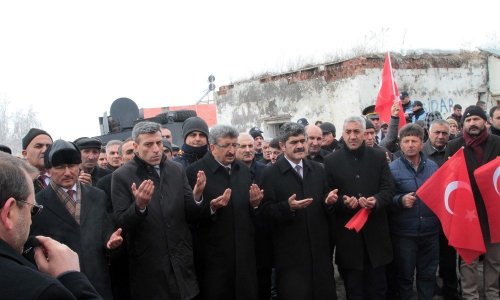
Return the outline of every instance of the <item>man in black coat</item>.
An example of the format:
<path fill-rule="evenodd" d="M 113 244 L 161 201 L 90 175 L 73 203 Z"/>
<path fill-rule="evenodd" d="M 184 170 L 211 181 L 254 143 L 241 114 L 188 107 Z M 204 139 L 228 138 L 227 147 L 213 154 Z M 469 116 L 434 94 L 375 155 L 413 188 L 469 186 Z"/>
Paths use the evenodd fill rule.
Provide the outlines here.
<path fill-rule="evenodd" d="M 273 225 L 273 237 L 275 264 L 277 272 L 278 295 L 282 299 L 336 299 L 334 272 L 329 238 L 328 221 L 329 216 L 333 210 L 333 205 L 337 199 L 336 190 L 328 195 L 326 178 L 324 169 L 320 163 L 305 159 L 306 153 L 306 139 L 303 125 L 295 123 L 286 123 L 281 126 L 279 136 L 281 148 L 284 154 L 278 159 L 276 164 L 265 169 L 262 180 L 265 195 L 261 209 L 263 214 L 271 220 Z"/>
<path fill-rule="evenodd" d="M 385 266 L 393 260 L 386 207 L 391 202 L 394 192 L 394 184 L 385 154 L 381 151 L 365 146 L 364 142 L 365 120 L 359 116 L 348 117 L 344 122 L 342 137 L 346 145 L 325 159 L 325 167 L 329 188 L 338 190 L 339 201 L 337 201 L 335 213 L 336 255 L 336 261 L 344 278 L 346 292 L 348 299 L 384 299 L 386 291 Z M 365 224 L 359 232 L 345 228 L 346 223 L 361 209 L 370 209 L 370 213 Z"/>
<path fill-rule="evenodd" d="M 324 158 L 332 152 L 330 152 L 321 148 L 322 143 L 323 139 L 323 133 L 320 127 L 316 125 L 308 125 L 305 127 L 305 131 L 307 139 L 307 157 L 308 159 L 324 164 Z"/>
<path fill-rule="evenodd" d="M 79 177 L 80 182 L 96 186 L 98 181 L 104 176 L 113 173 L 110 170 L 101 168 L 97 164 L 102 143 L 98 138 L 81 137 L 74 141 L 81 153 L 82 160 L 81 167 L 81 171 Z"/>
<path fill-rule="evenodd" d="M 78 255 L 66 246 L 50 238 L 41 236 L 30 239 L 31 245 L 27 251 L 32 251 L 34 246 L 35 258 L 38 269 L 21 255 L 25 243 L 28 237 L 30 224 L 33 217 L 41 211 L 42 207 L 35 202 L 34 190 L 32 179 L 38 175 L 38 171 L 24 162 L 14 157 L 4 153 L 0 153 L 0 270 L 0 294 L 3 299 L 101 299 L 86 277 L 79 272 L 80 268 L 78 260 Z"/>
<path fill-rule="evenodd" d="M 205 207 L 205 201 L 194 202 L 193 194 L 181 165 L 166 159 L 163 153 L 163 147 L 160 124 L 152 122 L 140 122 L 133 127 L 132 134 L 136 156 L 113 173 L 112 184 L 112 199 L 115 218 L 118 226 L 122 227 L 126 235 L 132 299 L 193 299 L 198 293 L 198 285 L 196 279 L 193 257 L 191 236 L 187 222 L 196 220 L 198 212 Z M 200 186 L 204 186 L 204 178 L 202 174 L 195 179 Z M 201 190 L 194 186 L 194 194 L 197 199 L 201 198 Z"/>
<path fill-rule="evenodd" d="M 463 136 L 450 141 L 445 152 L 445 157 L 450 157 L 462 147 L 464 147 L 464 153 L 468 172 L 482 233 L 486 247 L 486 251 L 483 262 L 484 291 L 487 299 L 498 299 L 499 293 L 500 253 L 500 243 L 491 243 L 490 234 L 490 229 L 485 204 L 475 179 L 474 171 L 481 166 L 493 160 L 500 155 L 500 137 L 489 133 L 485 125 L 487 120 L 487 117 L 483 109 L 477 106 L 468 106 L 462 116 L 463 132 Z M 478 260 L 475 261 L 468 265 L 462 261 L 460 265 L 462 296 L 465 299 L 478 299 Z"/>
<path fill-rule="evenodd" d="M 31 228 L 30 235 L 45 235 L 67 245 L 74 251 L 78 253 L 82 270 L 102 297 L 106 299 L 112 299 L 110 278 L 109 273 L 107 251 L 117 248 L 122 242 L 120 229 L 113 233 L 113 227 L 109 216 L 106 211 L 106 196 L 103 191 L 88 184 L 82 184 L 78 181 L 79 167 L 81 160 L 80 152 L 74 144 L 63 140 L 56 140 L 45 154 L 45 165 L 52 178 L 48 187 L 36 195 L 37 202 L 45 207 L 44 212 L 34 219 Z M 119 243 L 112 242 L 119 240 Z"/>
<path fill-rule="evenodd" d="M 196 241 L 195 248 L 196 265 L 200 289 L 200 299 L 257 299 L 258 294 L 254 241 L 254 229 L 253 216 L 263 196 L 263 192 L 252 182 L 249 169 L 239 161 L 235 160 L 235 152 L 239 146 L 237 142 L 238 133 L 232 126 L 218 125 L 213 127 L 209 134 L 210 151 L 200 160 L 189 166 L 186 171 L 191 186 L 195 185 L 199 173 L 206 175 L 206 185 L 203 191 L 203 202 L 207 204 L 194 231 Z"/>

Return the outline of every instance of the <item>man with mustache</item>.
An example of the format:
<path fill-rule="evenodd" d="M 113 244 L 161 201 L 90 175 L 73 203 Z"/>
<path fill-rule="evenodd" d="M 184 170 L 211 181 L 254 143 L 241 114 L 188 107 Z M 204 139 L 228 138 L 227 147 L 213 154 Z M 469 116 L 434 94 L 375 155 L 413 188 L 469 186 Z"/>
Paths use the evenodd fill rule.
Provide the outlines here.
<path fill-rule="evenodd" d="M 486 248 L 483 263 L 483 275 L 485 295 L 487 299 L 498 299 L 499 293 L 500 253 L 500 243 L 491 243 L 488 220 L 485 205 L 474 176 L 474 170 L 494 159 L 500 155 L 500 137 L 490 134 L 486 128 L 487 117 L 484 111 L 481 107 L 472 105 L 466 108 L 462 117 L 463 133 L 461 137 L 451 140 L 448 145 L 445 152 L 445 157 L 450 157 L 463 146 L 464 148 L 464 154 L 473 194 Z M 478 279 L 478 259 L 470 265 L 461 262 L 460 267 L 462 294 L 463 299 L 479 299 L 477 277 Z"/>
<path fill-rule="evenodd" d="M 107 169 L 103 169 L 98 166 L 98 159 L 102 143 L 98 138 L 81 137 L 74 141 L 81 153 L 82 160 L 81 167 L 81 171 L 79 175 L 79 180 L 83 183 L 90 184 L 96 187 L 98 180 L 107 175 L 113 173 Z"/>
<path fill-rule="evenodd" d="M 334 273 L 329 239 L 328 222 L 328 216 L 333 210 L 333 205 L 337 200 L 336 189 L 328 194 L 325 172 L 321 164 L 310 160 L 306 158 L 306 139 L 304 127 L 299 124 L 290 122 L 282 125 L 280 129 L 279 138 L 281 149 L 284 153 L 275 164 L 265 169 L 262 180 L 265 195 L 262 206 L 262 212 L 273 224 L 273 240 L 275 264 L 277 271 L 278 296 L 283 299 L 336 299 Z"/>
<path fill-rule="evenodd" d="M 205 184 L 205 175 L 196 173 L 194 191 L 190 188 L 182 166 L 167 159 L 164 154 L 160 124 L 152 122 L 140 122 L 135 124 L 132 132 L 135 154 L 133 159 L 115 171 L 112 178 L 112 199 L 115 218 L 118 225 L 123 227 L 126 236 L 130 278 L 130 293 L 132 299 L 193 299 L 198 293 L 198 285 L 196 280 L 193 257 L 191 236 L 187 222 L 196 220 L 206 203 L 200 196 Z"/>
<path fill-rule="evenodd" d="M 258 209 L 263 193 L 256 184 L 252 184 L 250 171 L 243 163 L 235 159 L 237 149 L 241 146 L 237 143 L 238 133 L 235 128 L 225 125 L 215 125 L 209 133 L 209 143 L 210 151 L 201 159 L 189 166 L 186 171 L 191 187 L 196 185 L 198 173 L 206 174 L 206 184 L 202 194 L 203 198 L 204 208 L 198 223 L 193 232 L 195 242 L 194 249 L 198 279 L 200 287 L 200 299 L 257 299 L 258 293 L 254 241 L 254 229 L 253 218 Z"/>
<path fill-rule="evenodd" d="M 239 147 L 236 151 L 236 159 L 240 161 L 244 164 L 250 169 L 251 177 L 253 182 L 259 184 L 259 180 L 263 170 L 267 166 L 260 162 L 255 160 L 255 153 L 254 142 L 253 138 L 250 134 L 244 133 L 240 133 L 237 140 Z"/>
<path fill-rule="evenodd" d="M 394 184 L 385 153 L 371 147 L 367 147 L 364 142 L 366 126 L 366 121 L 360 116 L 351 116 L 344 121 L 342 136 L 345 146 L 328 156 L 325 160 L 325 168 L 329 189 L 338 189 L 339 201 L 336 202 L 334 231 L 336 236 L 336 262 L 343 276 L 348 299 L 385 299 L 386 293 L 386 265 L 393 259 L 386 208 L 391 202 L 394 192 Z M 371 210 L 365 224 L 359 232 L 345 228 L 346 223 L 361 210 Z"/>
<path fill-rule="evenodd" d="M 35 194 L 44 189 L 48 186 L 50 179 L 50 175 L 46 171 L 44 163 L 44 155 L 47 149 L 53 142 L 52 138 L 46 131 L 39 129 L 35 128 L 31 128 L 26 135 L 22 138 L 22 155 L 25 160 L 31 165 L 39 170 L 39 175 L 34 181 Z"/>

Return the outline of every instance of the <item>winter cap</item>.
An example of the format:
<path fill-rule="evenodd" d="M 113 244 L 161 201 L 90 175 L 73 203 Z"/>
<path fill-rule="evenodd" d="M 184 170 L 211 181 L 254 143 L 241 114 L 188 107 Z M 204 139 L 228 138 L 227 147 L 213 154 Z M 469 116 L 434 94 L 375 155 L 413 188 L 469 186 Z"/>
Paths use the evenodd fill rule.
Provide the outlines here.
<path fill-rule="evenodd" d="M 472 106 L 467 107 L 463 115 L 462 116 L 462 123 L 464 123 L 464 120 L 468 117 L 473 116 L 477 116 L 487 121 L 487 117 L 486 114 L 483 109 L 478 106 L 474 105 L 470 105 Z"/>
<path fill-rule="evenodd" d="M 429 130 L 431 125 L 433 121 L 437 120 L 441 120 L 443 119 L 441 113 L 438 111 L 433 111 L 435 112 L 430 112 L 426 115 L 425 122 L 425 129 Z"/>
<path fill-rule="evenodd" d="M 249 133 L 254 139 L 259 136 L 262 138 L 263 138 L 263 134 L 262 136 L 263 131 L 260 128 L 256 127 L 252 127 L 249 131 Z"/>
<path fill-rule="evenodd" d="M 3 152 L 10 154 L 12 154 L 12 152 L 10 148 L 8 146 L 0 144 L 0 151 Z"/>
<path fill-rule="evenodd" d="M 375 127 L 373 123 L 368 119 L 366 119 L 366 129 L 375 129 Z"/>
<path fill-rule="evenodd" d="M 172 152 L 172 145 L 166 138 L 162 138 L 163 147 L 167 149 Z"/>
<path fill-rule="evenodd" d="M 423 103 L 421 101 L 417 100 L 415 101 L 414 101 L 412 106 L 415 107 L 413 106 L 418 106 L 423 107 Z"/>
<path fill-rule="evenodd" d="M 74 143 L 59 139 L 57 140 L 46 150 L 44 158 L 44 164 L 46 168 L 50 168 L 54 166 L 65 164 L 81 164 L 81 156 L 80 152 L 78 148 Z"/>
<path fill-rule="evenodd" d="M 182 132 L 184 141 L 185 141 L 187 136 L 191 133 L 195 131 L 198 131 L 204 134 L 207 139 L 208 139 L 209 132 L 207 123 L 202 119 L 202 118 L 194 116 L 196 117 L 191 117 L 185 120 L 182 126 Z"/>
<path fill-rule="evenodd" d="M 305 118 L 301 118 L 297 120 L 297 123 L 305 127 L 305 126 L 309 125 L 309 123 L 307 119 Z"/>
<path fill-rule="evenodd" d="M 100 150 L 102 146 L 102 141 L 96 138 L 82 137 L 79 138 L 74 141 L 74 142 L 76 145 L 80 150 L 87 149 L 96 149 Z"/>
<path fill-rule="evenodd" d="M 52 137 L 45 131 L 40 129 L 35 128 L 31 128 L 28 132 L 22 139 L 22 149 L 25 150 L 34 138 L 38 136 L 39 135 L 47 135 L 52 141 Z"/>

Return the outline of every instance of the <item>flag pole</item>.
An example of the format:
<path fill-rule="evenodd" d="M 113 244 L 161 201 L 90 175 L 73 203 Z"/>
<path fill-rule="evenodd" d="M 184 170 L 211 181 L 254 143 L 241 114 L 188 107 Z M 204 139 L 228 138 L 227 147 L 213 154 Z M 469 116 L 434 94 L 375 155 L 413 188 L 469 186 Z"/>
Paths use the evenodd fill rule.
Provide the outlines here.
<path fill-rule="evenodd" d="M 393 95 L 397 96 L 395 92 L 394 84 L 394 80 L 393 73 L 392 64 L 390 56 L 390 52 L 387 52 L 388 60 L 389 60 L 389 64 L 391 76 L 391 83 L 393 94 Z M 394 102 L 394 99 L 393 100 Z"/>

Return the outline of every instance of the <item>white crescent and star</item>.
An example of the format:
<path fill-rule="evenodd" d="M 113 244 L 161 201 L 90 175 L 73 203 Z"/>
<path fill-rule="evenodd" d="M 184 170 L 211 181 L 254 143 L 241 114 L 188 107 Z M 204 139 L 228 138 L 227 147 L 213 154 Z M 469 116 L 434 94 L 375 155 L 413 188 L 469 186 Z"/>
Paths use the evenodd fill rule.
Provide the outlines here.
<path fill-rule="evenodd" d="M 465 182 L 461 181 L 455 181 L 451 182 L 446 186 L 444 198 L 444 202 L 445 208 L 449 214 L 454 214 L 449 205 L 449 197 L 452 192 L 457 189 L 464 189 L 468 190 L 472 192 L 469 184 Z"/>
<path fill-rule="evenodd" d="M 500 167 L 497 167 L 493 175 L 493 184 L 498 195 L 500 195 L 500 192 L 498 188 L 498 179 L 500 175 Z"/>

